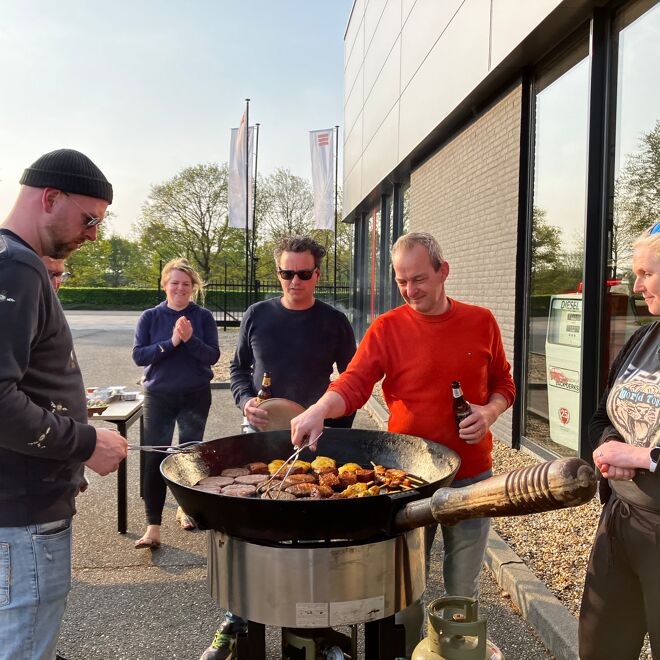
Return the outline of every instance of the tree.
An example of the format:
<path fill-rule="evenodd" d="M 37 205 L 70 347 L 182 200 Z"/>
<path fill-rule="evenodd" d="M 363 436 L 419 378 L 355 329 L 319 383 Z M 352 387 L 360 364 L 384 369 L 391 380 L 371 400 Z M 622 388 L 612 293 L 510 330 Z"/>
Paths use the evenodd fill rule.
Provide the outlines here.
<path fill-rule="evenodd" d="M 612 269 L 615 276 L 620 262 L 627 262 L 631 253 L 631 245 L 635 238 L 647 227 L 655 222 L 660 216 L 660 120 L 657 120 L 653 129 L 641 135 L 638 151 L 627 155 L 625 163 L 615 183 L 614 194 L 614 211 L 612 257 Z"/>
<path fill-rule="evenodd" d="M 223 250 L 227 247 L 235 248 L 237 240 L 231 235 L 241 231 L 228 228 L 227 186 L 228 172 L 226 164 L 200 164 L 182 170 L 164 183 L 152 186 L 151 191 L 142 211 L 142 217 L 137 227 L 141 244 L 150 250 L 152 264 L 160 260 L 168 260 L 176 256 L 186 257 L 200 273 L 205 280 L 220 272 L 223 259 Z"/>
<path fill-rule="evenodd" d="M 78 250 L 69 256 L 66 261 L 67 269 L 71 274 L 71 278 L 67 282 L 67 286 L 100 287 L 106 286 L 107 261 L 110 253 L 110 243 L 103 238 L 107 228 L 100 225 L 97 230 L 97 239 L 92 242 L 87 242 Z"/>
<path fill-rule="evenodd" d="M 540 272 L 550 269 L 556 268 L 558 264 L 558 256 L 561 251 L 561 228 L 548 224 L 545 210 L 535 206 L 533 210 L 531 250 L 531 268 L 533 277 Z"/>
<path fill-rule="evenodd" d="M 272 174 L 262 181 L 258 193 L 259 206 L 258 211 L 258 229 L 266 240 L 276 239 L 286 235 L 295 235 L 308 233 L 312 229 L 313 221 L 314 202 L 311 185 L 308 181 L 291 173 L 288 169 L 278 168 Z"/>

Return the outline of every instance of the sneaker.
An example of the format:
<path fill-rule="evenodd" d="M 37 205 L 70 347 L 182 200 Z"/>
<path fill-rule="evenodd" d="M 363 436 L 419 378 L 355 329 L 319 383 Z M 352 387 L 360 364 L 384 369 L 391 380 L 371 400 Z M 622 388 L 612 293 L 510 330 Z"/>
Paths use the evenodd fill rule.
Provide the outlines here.
<path fill-rule="evenodd" d="M 215 634 L 211 645 L 204 651 L 199 660 L 231 660 L 233 652 L 235 648 L 236 638 L 239 633 L 247 632 L 247 622 L 241 619 L 237 621 L 225 618 Z"/>

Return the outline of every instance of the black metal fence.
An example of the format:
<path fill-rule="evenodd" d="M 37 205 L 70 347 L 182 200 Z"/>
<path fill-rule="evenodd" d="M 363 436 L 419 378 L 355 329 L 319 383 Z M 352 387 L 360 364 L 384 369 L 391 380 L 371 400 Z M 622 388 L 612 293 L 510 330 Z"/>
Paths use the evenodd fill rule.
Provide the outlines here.
<path fill-rule="evenodd" d="M 257 280 L 253 289 L 246 294 L 246 289 L 244 281 L 212 281 L 207 283 L 204 288 L 204 304 L 213 314 L 217 325 L 224 328 L 238 326 L 247 307 L 253 303 L 282 295 L 282 291 L 279 281 L 261 281 Z M 350 285 L 346 283 L 337 283 L 336 288 L 333 284 L 317 285 L 315 289 L 315 297 L 343 310 L 347 310 L 350 305 Z"/>

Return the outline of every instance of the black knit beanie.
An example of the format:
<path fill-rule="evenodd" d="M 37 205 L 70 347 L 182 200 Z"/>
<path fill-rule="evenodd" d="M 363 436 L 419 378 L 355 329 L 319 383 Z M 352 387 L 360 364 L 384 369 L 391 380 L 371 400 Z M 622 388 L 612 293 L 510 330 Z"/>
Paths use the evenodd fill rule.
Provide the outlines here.
<path fill-rule="evenodd" d="M 98 167 L 86 155 L 71 149 L 60 149 L 46 154 L 37 159 L 30 167 L 26 168 L 20 180 L 21 184 L 38 188 L 52 187 L 65 192 L 83 195 L 100 199 L 112 204 L 113 194 L 113 187 Z"/>

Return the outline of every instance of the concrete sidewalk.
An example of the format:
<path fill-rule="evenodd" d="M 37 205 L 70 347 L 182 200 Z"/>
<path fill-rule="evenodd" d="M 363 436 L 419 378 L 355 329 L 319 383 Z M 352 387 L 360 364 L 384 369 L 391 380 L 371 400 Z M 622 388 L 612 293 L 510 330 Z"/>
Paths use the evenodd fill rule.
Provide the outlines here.
<path fill-rule="evenodd" d="M 173 659 L 196 660 L 210 641 L 223 612 L 211 599 L 206 584 L 206 534 L 202 532 L 185 532 L 174 521 L 176 502 L 168 494 L 162 530 L 163 546 L 157 551 L 134 550 L 133 544 L 144 530 L 143 504 L 138 494 L 138 454 L 131 451 L 128 463 L 129 504 L 127 533 L 124 537 L 116 532 L 116 475 L 104 478 L 91 473 L 89 490 L 80 496 L 74 527 L 73 586 L 68 604 L 58 650 L 68 660 L 160 660 Z M 131 362 L 132 329 L 127 328 L 129 321 L 111 324 L 69 313 L 76 349 L 86 383 L 134 386 L 142 372 Z M 500 589 L 488 569 L 483 569 L 480 609 L 489 621 L 489 636 L 503 651 L 508 660 L 525 660 L 551 657 L 530 626 L 512 607 L 510 599 L 501 597 Z M 241 420 L 228 389 L 215 389 L 205 438 L 209 439 L 236 434 Z M 436 540 L 427 596 L 431 598 L 441 595 L 441 540 Z M 268 630 L 269 658 L 279 658 L 279 636 L 277 630 Z M 365 411 L 359 411 L 355 427 L 376 429 L 376 423 Z M 130 431 L 129 443 L 138 443 L 138 429 L 136 424 Z"/>

